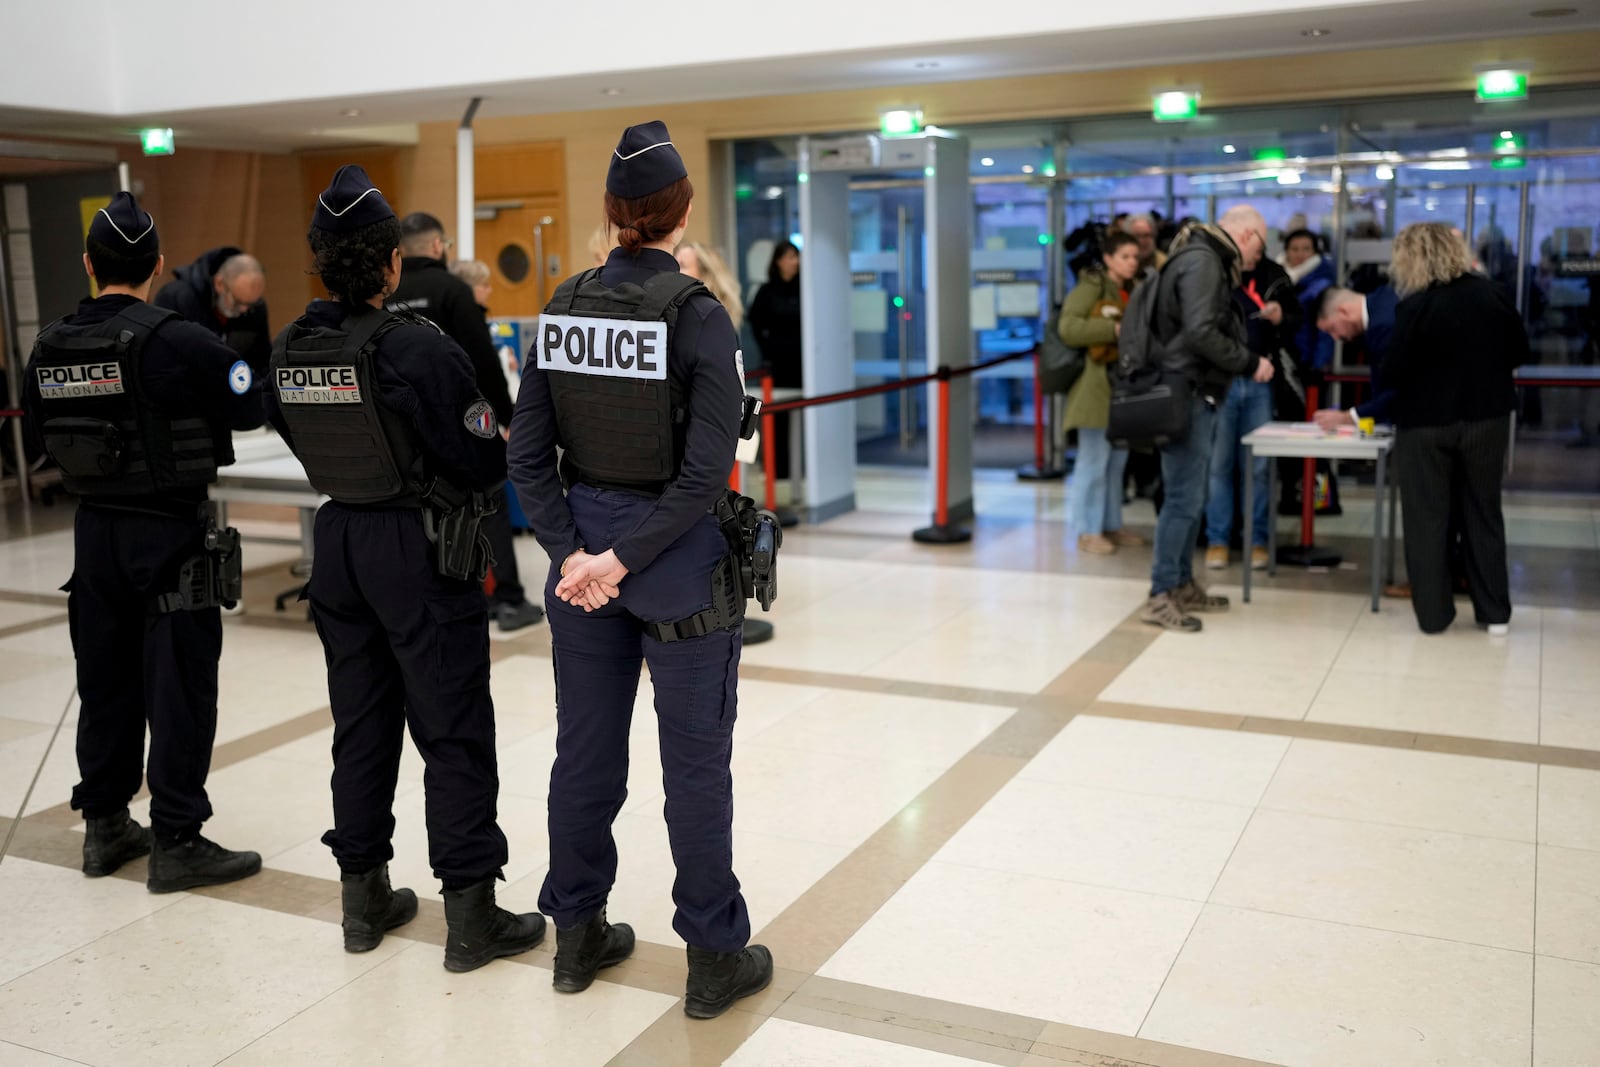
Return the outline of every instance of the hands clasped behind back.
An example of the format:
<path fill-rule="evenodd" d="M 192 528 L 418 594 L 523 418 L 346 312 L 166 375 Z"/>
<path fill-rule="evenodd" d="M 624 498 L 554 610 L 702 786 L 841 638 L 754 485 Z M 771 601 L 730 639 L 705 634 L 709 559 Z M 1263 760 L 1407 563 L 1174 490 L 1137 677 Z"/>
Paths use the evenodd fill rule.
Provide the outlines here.
<path fill-rule="evenodd" d="M 555 589 L 556 596 L 566 603 L 582 607 L 587 613 L 603 606 L 618 595 L 620 582 L 629 574 L 628 570 L 617 558 L 613 550 L 608 550 L 596 556 L 580 550 L 569 555 L 560 568 L 561 578 Z"/>

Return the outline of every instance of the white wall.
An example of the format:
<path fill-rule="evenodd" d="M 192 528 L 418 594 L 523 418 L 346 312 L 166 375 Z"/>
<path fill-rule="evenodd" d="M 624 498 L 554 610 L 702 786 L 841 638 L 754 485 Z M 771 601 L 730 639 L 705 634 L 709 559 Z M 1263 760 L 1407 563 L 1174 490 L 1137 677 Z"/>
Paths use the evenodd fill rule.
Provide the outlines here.
<path fill-rule="evenodd" d="M 665 67 L 901 47 L 956 50 L 964 42 L 1194 20 L 1396 4 L 1394 0 L 1146 0 L 1129 5 L 1058 0 L 1011 0 L 980 6 L 969 0 L 922 0 L 914 4 L 829 0 L 760 6 L 745 0 L 702 0 L 674 5 L 655 0 L 544 4 L 527 0 L 395 0 L 370 5 L 332 0 L 270 0 L 260 3 L 197 5 L 190 0 L 155 0 L 133 7 L 102 0 L 0 0 L 0 39 L 8 42 L 6 62 L 0 65 L 0 106 L 132 115 L 199 108 L 325 99 Z M 111 57 L 108 65 L 82 61 L 92 53 Z M 115 50 L 109 48 L 108 25 L 115 28 Z"/>

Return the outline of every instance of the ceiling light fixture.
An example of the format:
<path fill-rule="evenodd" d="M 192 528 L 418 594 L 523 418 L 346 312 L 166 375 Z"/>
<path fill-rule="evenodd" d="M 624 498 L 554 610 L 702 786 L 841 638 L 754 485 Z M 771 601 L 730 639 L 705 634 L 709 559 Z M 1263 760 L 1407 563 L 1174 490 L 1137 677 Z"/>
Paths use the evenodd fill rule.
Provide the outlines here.
<path fill-rule="evenodd" d="M 350 107 L 345 108 L 340 111 L 341 116 L 349 118 L 353 118 L 360 117 L 362 113 L 359 108 Z"/>
<path fill-rule="evenodd" d="M 1027 174 L 1033 174 L 1035 171 L 1035 167 L 1030 164 L 1024 164 L 1021 168 L 1022 173 Z"/>
<path fill-rule="evenodd" d="M 980 161 L 981 165 L 985 167 L 993 167 L 995 164 L 995 160 L 991 157 L 983 157 Z"/>
<path fill-rule="evenodd" d="M 1301 36 L 1309 38 L 1319 38 L 1331 35 L 1332 31 L 1324 28 L 1311 28 L 1300 31 Z"/>
<path fill-rule="evenodd" d="M 914 69 L 925 70 L 937 69 L 941 66 L 941 62 L 930 60 L 922 60 L 914 63 Z"/>
<path fill-rule="evenodd" d="M 623 92 L 622 88 L 610 87 L 600 89 L 601 94 L 606 96 L 613 97 L 622 95 Z"/>
<path fill-rule="evenodd" d="M 1229 143 L 1231 144 L 1223 144 L 1222 149 L 1223 153 L 1228 154 L 1234 154 L 1238 151 L 1236 145 Z"/>

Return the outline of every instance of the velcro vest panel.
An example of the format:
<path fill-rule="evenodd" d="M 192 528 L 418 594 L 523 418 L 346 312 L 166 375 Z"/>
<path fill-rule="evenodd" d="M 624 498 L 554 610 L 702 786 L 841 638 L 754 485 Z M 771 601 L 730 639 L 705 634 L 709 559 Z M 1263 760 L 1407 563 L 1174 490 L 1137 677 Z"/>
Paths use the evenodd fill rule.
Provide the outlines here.
<path fill-rule="evenodd" d="M 564 282 L 542 314 L 531 354 L 536 366 L 547 371 L 559 438 L 574 479 L 659 492 L 679 471 L 685 433 L 686 407 L 683 385 L 666 371 L 678 311 L 692 295 L 708 291 L 699 281 L 674 272 L 659 273 L 642 285 L 627 283 L 613 289 L 602 284 L 597 267 Z M 647 331 L 645 340 L 616 322 L 665 323 L 665 330 Z"/>
<path fill-rule="evenodd" d="M 413 431 L 401 418 L 378 403 L 373 357 L 381 336 L 402 321 L 384 310 L 354 309 L 340 329 L 307 325 L 303 319 L 290 324 L 273 342 L 270 385 L 292 438 L 293 449 L 315 490 L 343 504 L 420 506 L 421 462 Z"/>
<path fill-rule="evenodd" d="M 86 497 L 116 497 L 153 494 L 208 485 L 215 480 L 219 464 L 232 463 L 231 436 L 202 417 L 174 417 L 152 402 L 143 384 L 143 353 L 156 328 L 176 313 L 140 301 L 103 323 L 85 325 L 53 324 L 39 335 L 30 360 L 41 400 L 39 419 L 45 448 L 62 469 L 62 483 L 69 492 Z"/>

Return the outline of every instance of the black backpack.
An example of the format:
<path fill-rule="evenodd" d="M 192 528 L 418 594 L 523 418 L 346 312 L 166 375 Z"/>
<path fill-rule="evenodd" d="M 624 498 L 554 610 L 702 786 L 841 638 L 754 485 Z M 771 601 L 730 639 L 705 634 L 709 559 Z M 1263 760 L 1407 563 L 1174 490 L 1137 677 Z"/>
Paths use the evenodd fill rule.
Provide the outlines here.
<path fill-rule="evenodd" d="M 1040 344 L 1039 380 L 1041 391 L 1046 394 L 1069 392 L 1081 376 L 1087 364 L 1085 349 L 1068 345 L 1061 339 L 1059 332 L 1062 304 L 1058 302 L 1053 305 L 1051 313 L 1045 323 Z"/>
<path fill-rule="evenodd" d="M 1112 396 L 1107 431 L 1108 440 L 1114 447 L 1139 448 L 1180 442 L 1187 437 L 1191 421 L 1194 387 L 1189 375 L 1166 368 L 1166 343 L 1158 336 L 1156 312 L 1166 272 L 1179 257 L 1200 248 L 1191 244 L 1173 255 L 1159 271 L 1135 289 L 1124 312 L 1118 343 L 1118 361 L 1110 367 Z"/>

